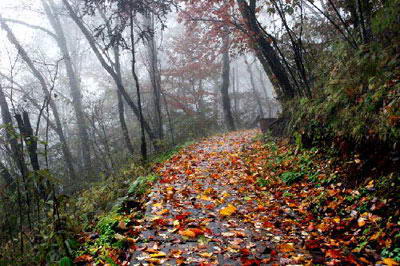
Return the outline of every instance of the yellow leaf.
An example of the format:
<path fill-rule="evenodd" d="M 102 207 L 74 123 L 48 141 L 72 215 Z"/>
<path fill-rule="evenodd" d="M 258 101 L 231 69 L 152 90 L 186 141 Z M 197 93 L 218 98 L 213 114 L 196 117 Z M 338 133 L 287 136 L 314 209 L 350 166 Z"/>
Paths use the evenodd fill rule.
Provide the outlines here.
<path fill-rule="evenodd" d="M 220 210 L 219 213 L 224 216 L 230 216 L 237 211 L 237 208 L 231 204 L 228 204 L 228 206 Z"/>
<path fill-rule="evenodd" d="M 391 258 L 386 258 L 382 260 L 384 261 L 383 262 L 387 265 L 392 266 L 396 266 L 400 264 L 393 259 Z"/>
<path fill-rule="evenodd" d="M 198 197 L 199 199 L 208 201 L 212 201 L 212 197 L 211 199 L 210 197 L 206 195 L 202 195 Z"/>
<path fill-rule="evenodd" d="M 206 252 L 198 254 L 202 257 L 209 258 L 211 258 L 213 255 L 213 253 L 209 253 Z"/>
<path fill-rule="evenodd" d="M 162 203 L 157 203 L 153 204 L 153 207 L 158 208 L 162 208 Z"/>
<path fill-rule="evenodd" d="M 156 258 L 165 257 L 166 255 L 167 254 L 161 251 L 159 252 L 154 254 L 150 254 L 151 259 L 152 258 Z"/>
<path fill-rule="evenodd" d="M 204 194 L 208 195 L 212 194 L 214 190 L 211 188 L 207 188 L 204 192 Z"/>
<path fill-rule="evenodd" d="M 225 191 L 222 195 L 223 198 L 229 197 L 231 195 L 229 193 Z"/>

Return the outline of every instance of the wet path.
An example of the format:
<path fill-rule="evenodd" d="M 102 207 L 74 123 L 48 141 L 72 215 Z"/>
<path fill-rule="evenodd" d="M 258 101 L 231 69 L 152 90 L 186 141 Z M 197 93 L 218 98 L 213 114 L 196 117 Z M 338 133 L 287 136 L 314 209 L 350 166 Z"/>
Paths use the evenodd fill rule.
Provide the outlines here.
<path fill-rule="evenodd" d="M 168 265 L 205 265 L 210 264 L 231 265 L 301 264 L 311 256 L 301 249 L 308 234 L 296 229 L 301 223 L 300 213 L 290 207 L 290 202 L 284 202 L 256 185 L 257 176 L 252 175 L 242 155 L 243 150 L 250 149 L 251 142 L 257 131 L 242 131 L 214 137 L 190 146 L 155 170 L 161 177 L 149 196 L 145 217 L 136 229 L 141 232 L 136 250 L 132 257 L 131 265 L 159 264 Z"/>

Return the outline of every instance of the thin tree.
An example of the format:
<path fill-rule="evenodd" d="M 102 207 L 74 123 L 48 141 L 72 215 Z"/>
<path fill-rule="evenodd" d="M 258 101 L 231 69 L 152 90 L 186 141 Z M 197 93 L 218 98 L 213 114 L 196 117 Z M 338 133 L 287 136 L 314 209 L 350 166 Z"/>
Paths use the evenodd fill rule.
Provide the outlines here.
<path fill-rule="evenodd" d="M 226 33 L 223 37 L 223 44 L 222 67 L 222 83 L 221 90 L 223 109 L 225 121 L 228 130 L 235 130 L 235 126 L 233 117 L 231 109 L 231 103 L 229 95 L 230 77 L 230 60 L 229 51 L 230 43 L 229 34 L 226 29 Z"/>
<path fill-rule="evenodd" d="M 55 39 L 63 56 L 63 61 L 65 65 L 68 78 L 71 96 L 79 133 L 80 145 L 80 150 L 82 154 L 84 168 L 87 173 L 91 172 L 92 167 L 90 149 L 90 140 L 87 131 L 87 127 L 82 102 L 82 95 L 80 86 L 67 43 L 64 30 L 61 22 L 56 10 L 55 3 L 51 0 L 41 0 L 43 6 L 48 19 L 55 32 L 56 36 Z"/>

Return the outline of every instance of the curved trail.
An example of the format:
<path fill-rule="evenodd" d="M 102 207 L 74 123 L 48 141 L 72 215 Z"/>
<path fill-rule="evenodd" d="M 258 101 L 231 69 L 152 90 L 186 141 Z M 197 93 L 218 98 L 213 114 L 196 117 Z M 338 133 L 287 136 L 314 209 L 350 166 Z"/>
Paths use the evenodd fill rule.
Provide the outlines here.
<path fill-rule="evenodd" d="M 308 234 L 300 229 L 301 214 L 290 207 L 290 203 L 274 197 L 273 193 L 261 189 L 256 184 L 257 176 L 251 173 L 242 153 L 251 148 L 252 141 L 257 131 L 242 131 L 214 137 L 188 147 L 155 170 L 162 177 L 150 194 L 145 217 L 136 229 L 141 232 L 136 250 L 132 256 L 131 265 L 159 264 L 168 265 L 206 265 L 210 264 L 231 265 L 303 264 L 310 260 L 310 255 L 302 247 Z"/>

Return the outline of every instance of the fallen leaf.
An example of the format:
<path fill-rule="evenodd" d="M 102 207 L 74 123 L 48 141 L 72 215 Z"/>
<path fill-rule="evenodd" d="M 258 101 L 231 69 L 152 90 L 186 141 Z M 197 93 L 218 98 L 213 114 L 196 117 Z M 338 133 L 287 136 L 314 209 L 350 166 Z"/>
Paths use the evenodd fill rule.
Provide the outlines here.
<path fill-rule="evenodd" d="M 341 251 L 336 249 L 330 249 L 325 252 L 326 257 L 335 258 L 341 258 L 342 256 Z"/>
<path fill-rule="evenodd" d="M 220 210 L 219 213 L 224 216 L 231 216 L 233 214 L 237 211 L 237 208 L 231 204 L 228 204 L 228 206 Z"/>
<path fill-rule="evenodd" d="M 179 234 L 185 237 L 192 238 L 194 238 L 200 235 L 202 235 L 204 234 L 204 230 L 203 230 L 196 228 L 191 228 L 189 229 L 184 230 L 180 231 L 179 230 Z"/>
<path fill-rule="evenodd" d="M 209 253 L 206 252 L 198 254 L 202 257 L 207 258 L 211 258 L 213 255 L 213 253 Z"/>
<path fill-rule="evenodd" d="M 161 251 L 160 252 L 152 254 L 150 254 L 151 259 L 152 258 L 156 258 L 165 257 L 166 255 L 167 254 Z"/>
<path fill-rule="evenodd" d="M 169 211 L 168 209 L 164 209 L 160 211 L 156 213 L 156 214 L 160 216 L 160 215 L 164 215 L 170 212 Z"/>
<path fill-rule="evenodd" d="M 126 230 L 127 229 L 127 225 L 125 221 L 120 221 L 118 225 L 119 228 L 123 230 Z"/>
<path fill-rule="evenodd" d="M 359 218 L 357 222 L 359 227 L 363 227 L 366 223 L 365 219 L 361 217 L 362 218 Z"/>
<path fill-rule="evenodd" d="M 74 259 L 74 263 L 85 262 L 91 262 L 93 261 L 93 257 L 89 255 L 85 254 L 86 255 L 82 255 Z"/>
<path fill-rule="evenodd" d="M 386 265 L 391 266 L 396 266 L 400 264 L 393 259 L 391 258 L 384 258 L 383 261 Z"/>
<path fill-rule="evenodd" d="M 294 245 L 293 243 L 283 243 L 285 244 L 281 244 L 276 247 L 280 250 L 278 251 L 285 252 L 290 252 L 295 250 Z"/>

